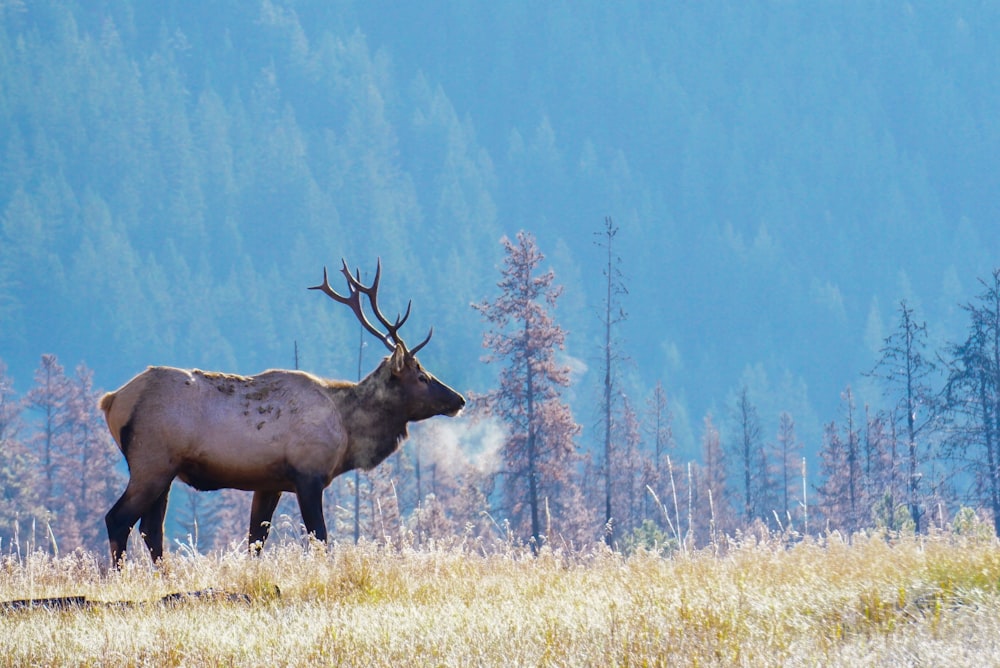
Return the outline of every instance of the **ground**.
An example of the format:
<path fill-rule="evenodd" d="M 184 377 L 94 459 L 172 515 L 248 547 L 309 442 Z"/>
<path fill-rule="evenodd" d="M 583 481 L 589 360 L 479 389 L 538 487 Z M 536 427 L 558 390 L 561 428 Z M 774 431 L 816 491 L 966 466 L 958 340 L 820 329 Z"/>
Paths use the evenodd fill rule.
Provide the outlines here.
<path fill-rule="evenodd" d="M 546 547 L 536 556 L 523 547 L 466 540 L 430 545 L 274 545 L 260 559 L 251 559 L 237 546 L 227 553 L 205 556 L 182 550 L 169 555 L 157 569 L 139 551 L 121 572 L 103 572 L 103 558 L 81 553 L 58 557 L 45 554 L 4 555 L 0 572 L 0 600 L 84 595 L 88 601 L 140 603 L 0 612 L 0 654 L 7 664 L 202 665 L 586 666 L 591 665 L 1000 665 L 1000 551 L 994 539 L 941 534 L 918 537 L 855 536 L 849 541 L 837 535 L 800 541 L 777 536 L 730 542 L 693 553 L 616 553 L 601 545 L 574 552 Z M 246 596 L 205 597 L 159 602 L 166 594 L 212 589 Z"/>

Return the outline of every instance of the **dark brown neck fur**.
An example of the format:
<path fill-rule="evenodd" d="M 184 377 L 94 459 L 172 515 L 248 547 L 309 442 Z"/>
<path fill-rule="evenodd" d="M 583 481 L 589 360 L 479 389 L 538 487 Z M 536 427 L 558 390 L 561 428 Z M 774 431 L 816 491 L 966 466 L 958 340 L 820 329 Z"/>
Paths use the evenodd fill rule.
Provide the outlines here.
<path fill-rule="evenodd" d="M 393 382 L 387 365 L 383 364 L 358 384 L 340 383 L 330 383 L 349 437 L 345 471 L 355 468 L 370 470 L 396 451 L 407 435 L 407 422 L 399 406 L 393 406 L 387 384 Z"/>

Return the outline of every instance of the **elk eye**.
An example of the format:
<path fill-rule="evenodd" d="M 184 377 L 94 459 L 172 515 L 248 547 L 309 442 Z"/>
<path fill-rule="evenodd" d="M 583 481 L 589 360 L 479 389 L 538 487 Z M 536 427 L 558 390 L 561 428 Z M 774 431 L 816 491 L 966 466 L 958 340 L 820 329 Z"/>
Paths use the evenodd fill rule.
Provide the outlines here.
<path fill-rule="evenodd" d="M 429 383 L 429 379 L 427 375 L 424 373 L 420 373 L 418 376 L 419 383 L 420 382 L 425 384 Z"/>

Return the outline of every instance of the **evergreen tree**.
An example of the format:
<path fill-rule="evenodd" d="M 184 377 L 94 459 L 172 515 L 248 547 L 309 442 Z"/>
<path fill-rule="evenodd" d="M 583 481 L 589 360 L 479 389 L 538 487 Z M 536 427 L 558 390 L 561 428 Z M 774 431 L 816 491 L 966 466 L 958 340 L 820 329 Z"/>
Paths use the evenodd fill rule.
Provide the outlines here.
<path fill-rule="evenodd" d="M 213 550 L 220 552 L 228 550 L 241 543 L 245 546 L 247 535 L 247 522 L 250 512 L 251 493 L 236 489 L 222 489 L 214 491 L 199 491 L 176 480 L 170 491 L 172 524 L 180 531 L 172 534 L 172 539 L 200 553 L 206 553 Z M 285 512 L 281 504 L 291 502 L 291 498 L 281 500 L 275 519 Z"/>
<path fill-rule="evenodd" d="M 220 531 L 217 519 L 217 492 L 203 492 L 183 484 L 173 483 L 171 490 L 171 499 L 176 508 L 174 515 L 181 534 L 178 538 L 181 544 L 199 553 L 207 552 L 207 545 Z"/>
<path fill-rule="evenodd" d="M 612 521 L 613 533 L 619 536 L 629 535 L 643 520 L 643 500 L 647 495 L 645 488 L 649 476 L 646 465 L 647 461 L 640 449 L 641 442 L 640 425 L 637 413 L 626 395 L 622 395 L 620 414 L 616 421 L 611 436 L 615 445 L 615 455 L 608 473 L 611 479 L 613 493 L 611 498 L 613 514 L 605 517 L 605 523 Z"/>
<path fill-rule="evenodd" d="M 662 381 L 658 381 L 647 400 L 645 416 L 648 436 L 652 442 L 653 458 L 657 471 L 660 471 L 666 457 L 673 455 L 676 444 L 674 440 L 672 423 L 673 417 L 669 407 L 668 399 Z M 658 478 L 662 479 L 662 474 L 658 474 Z"/>
<path fill-rule="evenodd" d="M 29 526 L 32 520 L 43 518 L 38 497 L 37 474 L 37 463 L 22 438 L 23 424 L 21 414 L 24 404 L 16 395 L 12 379 L 8 376 L 5 363 L 0 359 L 0 552 L 11 549 L 19 526 Z"/>
<path fill-rule="evenodd" d="M 401 475 L 403 460 L 398 451 L 390 459 L 366 474 L 370 485 L 369 506 L 371 521 L 368 533 L 376 541 L 386 544 L 394 544 L 398 538 L 400 529 L 403 525 L 402 512 L 396 487 Z"/>
<path fill-rule="evenodd" d="M 823 445 L 819 453 L 821 482 L 817 489 L 817 508 L 826 523 L 826 530 L 849 530 L 851 513 L 849 505 L 847 452 L 835 421 L 831 422 L 824 427 Z"/>
<path fill-rule="evenodd" d="M 103 519 L 103 515 L 113 504 L 127 482 L 119 469 L 120 453 L 109 432 L 97 404 L 101 393 L 93 388 L 93 372 L 82 363 L 77 366 L 74 377 L 69 379 L 70 391 L 65 408 L 65 423 L 66 435 L 60 458 L 58 477 L 63 499 L 72 504 L 76 513 L 72 517 L 64 510 L 59 521 L 61 527 L 66 528 L 75 523 L 74 534 L 79 536 L 81 546 L 97 551 L 104 548 L 106 538 Z"/>
<path fill-rule="evenodd" d="M 218 551 L 230 549 L 233 545 L 244 543 L 247 536 L 247 526 L 251 503 L 252 494 L 243 490 L 229 489 L 222 489 L 217 492 L 217 501 L 215 515 L 217 529 L 213 530 L 211 548 Z"/>
<path fill-rule="evenodd" d="M 803 445 L 796 436 L 794 419 L 789 412 L 782 412 L 779 417 L 779 425 L 775 443 L 773 447 L 775 466 L 775 476 L 777 483 L 777 510 L 780 514 L 783 522 L 792 522 L 792 509 L 800 504 L 796 500 L 800 495 L 800 480 L 801 462 Z"/>
<path fill-rule="evenodd" d="M 947 346 L 948 374 L 944 391 L 944 404 L 954 425 L 947 442 L 948 451 L 954 463 L 969 462 L 974 481 L 975 502 L 988 508 L 993 518 L 994 529 L 1000 536 L 1000 268 L 993 270 L 990 282 L 980 279 L 983 290 L 975 301 L 964 306 L 970 321 L 968 333 L 964 342 Z"/>
<path fill-rule="evenodd" d="M 750 399 L 748 387 L 743 385 L 736 400 L 735 415 L 737 426 L 737 436 L 731 451 L 735 456 L 743 486 L 743 507 L 742 520 L 747 526 L 756 518 L 762 518 L 768 509 L 768 495 L 771 490 L 765 453 L 761 439 L 761 429 L 756 407 Z"/>
<path fill-rule="evenodd" d="M 849 531 L 853 532 L 859 529 L 867 513 L 863 511 L 867 502 L 863 495 L 864 487 L 863 483 L 858 430 L 855 425 L 855 405 L 853 392 L 849 385 L 841 395 L 844 407 L 846 421 L 844 439 L 846 487 L 846 525 Z"/>
<path fill-rule="evenodd" d="M 652 451 L 651 469 L 648 482 L 661 504 L 661 510 L 665 507 L 672 507 L 676 513 L 679 509 L 671 504 L 667 505 L 668 498 L 675 495 L 677 480 L 671 485 L 671 479 L 673 475 L 671 458 L 674 453 L 675 445 L 672 428 L 672 416 L 662 382 L 658 381 L 647 400 L 643 423 L 645 427 L 647 439 L 647 449 Z M 662 527 L 666 524 L 664 515 L 656 513 L 656 520 Z M 680 526 L 675 529 L 680 532 Z"/>
<path fill-rule="evenodd" d="M 446 525 L 455 529 L 462 528 L 468 536 L 478 536 L 489 532 L 483 511 L 488 509 L 487 497 L 490 492 L 489 476 L 496 462 L 489 454 L 489 445 L 482 441 L 483 435 L 478 429 L 483 423 L 474 409 L 461 418 L 472 422 L 456 429 L 453 423 L 434 422 L 422 423 L 413 430 L 407 446 L 399 454 L 411 453 L 411 457 L 400 456 L 400 472 L 393 494 L 400 502 L 400 513 L 408 518 L 405 523 L 418 542 L 446 537 L 439 531 Z M 433 516 L 427 513 L 437 513 L 435 521 L 429 525 L 426 520 Z M 420 482 L 416 484 L 416 471 L 421 471 Z M 435 507 L 431 511 L 427 507 L 431 498 Z"/>
<path fill-rule="evenodd" d="M 92 371 L 83 364 L 78 365 L 74 377 L 67 377 L 55 355 L 45 354 L 35 375 L 35 385 L 26 396 L 26 407 L 39 414 L 38 429 L 29 442 L 37 470 L 35 495 L 46 512 L 46 517 L 61 549 L 65 550 L 83 547 L 93 550 L 102 549 L 105 539 L 102 517 L 124 486 L 124 478 L 117 468 L 120 457 L 98 408 L 100 392 L 94 389 Z"/>
<path fill-rule="evenodd" d="M 870 503 L 882 498 L 887 491 L 892 498 L 896 498 L 895 483 L 895 463 L 894 458 L 895 446 L 886 430 L 890 421 L 882 411 L 872 413 L 870 406 L 865 405 L 865 426 L 863 464 L 864 495 Z"/>
<path fill-rule="evenodd" d="M 544 256 L 538 249 L 533 236 L 523 231 L 512 241 L 506 237 L 501 240 L 505 253 L 499 297 L 474 305 L 491 327 L 484 336 L 487 363 L 504 363 L 499 375 L 499 387 L 483 397 L 488 412 L 500 418 L 508 426 L 508 437 L 502 451 L 503 497 L 514 526 L 528 533 L 537 548 L 544 537 L 549 518 L 554 516 L 561 522 L 564 533 L 578 531 L 576 514 L 580 500 L 574 474 L 578 462 L 574 439 L 579 431 L 568 406 L 561 398 L 562 389 L 569 385 L 569 368 L 556 362 L 556 352 L 564 347 L 566 333 L 554 320 L 550 311 L 554 308 L 563 288 L 553 285 L 554 272 L 537 273 Z"/>
<path fill-rule="evenodd" d="M 39 429 L 29 444 L 38 461 L 41 474 L 39 496 L 42 504 L 47 511 L 53 512 L 58 504 L 57 497 L 60 492 L 58 471 L 66 442 L 67 414 L 67 407 L 72 395 L 72 388 L 54 354 L 44 354 L 34 376 L 35 386 L 27 393 L 27 407 L 39 415 Z"/>
<path fill-rule="evenodd" d="M 899 422 L 891 411 L 889 413 L 879 412 L 874 416 L 870 416 L 866 439 L 866 444 L 872 464 L 872 478 L 869 496 L 872 500 L 872 516 L 876 525 L 895 531 L 903 530 L 907 525 L 912 527 L 913 523 L 904 491 L 906 482 L 900 462 L 901 451 L 897 427 Z"/>
<path fill-rule="evenodd" d="M 456 523 L 451 517 L 444 503 L 433 493 L 429 493 L 423 498 L 421 505 L 412 513 L 411 524 L 415 529 L 420 540 L 438 540 L 445 539 L 454 535 L 457 527 Z"/>
<path fill-rule="evenodd" d="M 920 463 L 930 457 L 929 432 L 935 417 L 935 398 L 927 381 L 935 371 L 937 367 L 925 353 L 927 342 L 927 323 L 917 322 L 913 310 L 904 299 L 899 305 L 899 320 L 896 330 L 885 339 L 880 358 L 871 374 L 884 381 L 886 395 L 894 401 L 894 414 L 903 417 L 906 456 L 905 493 L 910 515 L 918 532 L 924 526 L 922 519 L 924 513 L 920 487 L 921 476 Z"/>
<path fill-rule="evenodd" d="M 736 524 L 732 509 L 732 495 L 728 480 L 726 457 L 719 432 L 715 426 L 711 414 L 707 414 L 704 419 L 702 442 L 702 465 L 696 468 L 689 482 L 689 516 L 691 525 L 689 529 L 697 545 L 704 545 L 716 541 L 719 535 L 727 533 L 735 529 Z"/>

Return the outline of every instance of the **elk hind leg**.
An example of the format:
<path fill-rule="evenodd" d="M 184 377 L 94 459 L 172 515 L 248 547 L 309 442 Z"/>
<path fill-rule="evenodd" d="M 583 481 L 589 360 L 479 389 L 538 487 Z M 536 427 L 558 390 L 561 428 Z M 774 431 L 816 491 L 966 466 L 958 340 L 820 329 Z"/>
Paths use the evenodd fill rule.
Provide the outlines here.
<path fill-rule="evenodd" d="M 252 500 L 248 543 L 251 554 L 256 555 L 260 553 L 269 534 L 271 521 L 281 495 L 280 491 L 275 492 L 255 491 Z"/>
<path fill-rule="evenodd" d="M 140 518 L 140 531 L 154 562 L 162 559 L 163 549 L 164 521 L 170 488 L 168 484 L 167 489 L 160 495 Z"/>
<path fill-rule="evenodd" d="M 126 550 L 128 537 L 132 528 L 150 509 L 159 498 L 163 495 L 165 507 L 165 490 L 169 489 L 170 479 L 164 484 L 157 482 L 137 483 L 135 478 L 131 478 L 124 492 L 105 516 L 113 565 L 117 568 Z"/>

